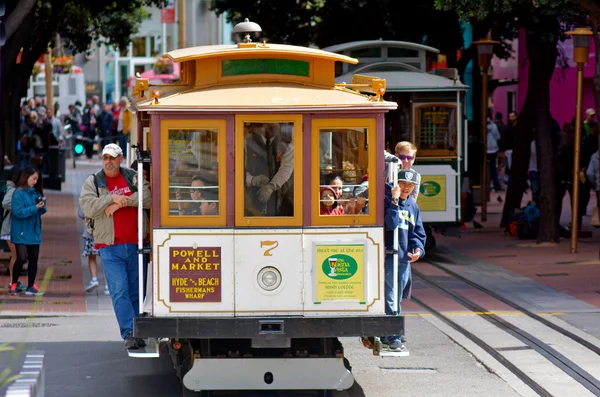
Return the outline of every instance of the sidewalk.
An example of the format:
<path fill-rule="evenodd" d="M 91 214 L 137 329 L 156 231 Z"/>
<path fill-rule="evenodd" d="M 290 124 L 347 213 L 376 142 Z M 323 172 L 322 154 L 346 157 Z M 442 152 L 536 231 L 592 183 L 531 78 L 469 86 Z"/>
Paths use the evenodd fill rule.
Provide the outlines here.
<path fill-rule="evenodd" d="M 67 173 L 66 182 L 62 186 L 62 191 L 45 190 L 48 211 L 42 218 L 42 242 L 36 283 L 40 286 L 47 281 L 46 293 L 38 299 L 24 295 L 12 296 L 7 295 L 8 277 L 8 262 L 10 255 L 6 253 L 0 253 L 0 314 L 40 312 L 49 313 L 74 313 L 107 311 L 112 312 L 110 297 L 104 295 L 104 285 L 102 269 L 99 265 L 100 286 L 92 293 L 86 294 L 85 285 L 90 279 L 86 258 L 81 257 L 83 242 L 81 237 L 83 223 L 77 216 L 77 201 L 82 184 L 86 177 L 101 168 L 100 160 L 89 161 L 84 158 L 77 161 L 77 168 L 73 169 L 71 160 L 67 161 Z M 23 283 L 27 283 L 27 276 L 22 273 L 19 280 Z M 46 272 L 51 269 L 51 277 L 45 278 Z"/>

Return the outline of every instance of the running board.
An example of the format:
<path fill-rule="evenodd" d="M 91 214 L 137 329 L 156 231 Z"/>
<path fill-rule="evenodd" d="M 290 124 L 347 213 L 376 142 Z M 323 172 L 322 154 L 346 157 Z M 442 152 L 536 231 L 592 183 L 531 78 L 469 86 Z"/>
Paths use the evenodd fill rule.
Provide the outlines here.
<path fill-rule="evenodd" d="M 141 348 L 128 350 L 129 357 L 138 358 L 157 358 L 160 356 L 159 347 L 159 343 L 160 341 L 155 338 L 147 338 L 149 339 L 144 339 L 146 343 L 146 346 Z"/>
<path fill-rule="evenodd" d="M 410 353 L 407 348 L 402 351 L 390 351 L 384 348 L 377 354 L 381 357 L 406 357 L 410 355 Z"/>
<path fill-rule="evenodd" d="M 351 387 L 354 382 L 354 377 L 346 367 L 342 358 L 217 358 L 196 358 L 191 369 L 183 376 L 183 385 L 187 388 L 194 391 L 209 390 L 345 390 Z"/>

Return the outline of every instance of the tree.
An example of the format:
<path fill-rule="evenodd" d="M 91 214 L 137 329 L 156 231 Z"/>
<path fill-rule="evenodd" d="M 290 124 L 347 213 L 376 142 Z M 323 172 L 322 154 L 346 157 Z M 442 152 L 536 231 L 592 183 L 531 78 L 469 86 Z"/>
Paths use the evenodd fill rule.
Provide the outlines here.
<path fill-rule="evenodd" d="M 530 153 L 530 143 L 535 129 L 536 148 L 540 178 L 540 222 L 538 242 L 553 242 L 559 239 L 558 210 L 559 204 L 556 177 L 557 167 L 555 142 L 552 133 L 552 120 L 549 109 L 549 84 L 556 64 L 557 54 L 556 46 L 563 33 L 563 28 L 570 25 L 575 18 L 577 10 L 573 2 L 560 0 L 501 0 L 493 2 L 484 2 L 477 0 L 436 0 L 437 7 L 444 9 L 453 9 L 472 18 L 483 19 L 493 15 L 508 15 L 513 17 L 526 34 L 526 46 L 529 64 L 529 77 L 527 94 L 519 119 L 515 141 L 511 178 L 503 211 L 501 226 L 505 225 L 510 214 L 520 207 L 523 193 L 527 185 L 527 172 Z"/>
<path fill-rule="evenodd" d="M 132 35 L 136 33 L 142 20 L 147 16 L 142 7 L 161 4 L 161 0 L 133 0 L 123 1 L 97 0 L 90 2 L 81 2 L 73 0 L 7 0 L 5 21 L 6 29 L 6 42 L 2 49 L 0 87 L 0 136 L 5 138 L 0 140 L 0 159 L 7 153 L 14 161 L 16 150 L 16 138 L 18 133 L 20 98 L 24 96 L 34 64 L 47 50 L 50 43 L 58 32 L 71 50 L 81 52 L 87 51 L 91 43 L 100 41 L 123 48 L 129 44 Z"/>

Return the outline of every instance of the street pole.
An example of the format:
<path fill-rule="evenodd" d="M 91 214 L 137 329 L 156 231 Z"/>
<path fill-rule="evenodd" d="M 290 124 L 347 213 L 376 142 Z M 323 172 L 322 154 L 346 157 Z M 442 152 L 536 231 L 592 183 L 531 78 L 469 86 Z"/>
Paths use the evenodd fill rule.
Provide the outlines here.
<path fill-rule="evenodd" d="M 481 135 L 483 143 L 483 165 L 481 175 L 481 205 L 482 209 L 481 218 L 483 222 L 487 221 L 487 207 L 489 184 L 487 157 L 487 116 L 488 74 L 486 65 L 482 65 L 482 75 L 481 84 L 482 88 L 481 109 Z"/>
<path fill-rule="evenodd" d="M 585 64 L 589 58 L 589 48 L 593 33 L 591 29 L 586 27 L 578 27 L 573 30 L 565 33 L 572 36 L 573 42 L 573 60 L 577 65 L 577 86 L 575 134 L 574 145 L 573 175 L 572 198 L 571 241 L 571 253 L 576 253 L 577 249 L 579 229 L 579 183 L 580 156 L 581 142 L 582 96 L 583 88 L 583 69 Z"/>
<path fill-rule="evenodd" d="M 483 143 L 483 160 L 481 176 L 481 206 L 482 210 L 481 215 L 481 219 L 483 222 L 487 221 L 487 207 L 489 184 L 489 180 L 487 158 L 487 113 L 488 91 L 488 72 L 491 65 L 493 54 L 493 46 L 500 42 L 485 38 L 471 43 L 477 46 L 478 56 L 478 61 L 481 71 L 482 78 L 481 115 L 481 135 Z"/>
<path fill-rule="evenodd" d="M 578 237 L 578 231 L 579 227 L 578 222 L 578 214 L 579 210 L 578 206 L 579 194 L 579 179 L 580 157 L 581 135 L 582 92 L 583 80 L 583 63 L 577 63 L 577 89 L 576 93 L 577 97 L 576 102 L 576 116 L 575 129 L 574 152 L 573 172 L 572 201 L 571 237 L 571 253 L 577 253 Z"/>
<path fill-rule="evenodd" d="M 179 17 L 178 34 L 179 48 L 186 48 L 186 0 L 178 0 L 178 19 Z"/>
<path fill-rule="evenodd" d="M 44 58 L 45 66 L 45 76 L 46 98 L 46 106 L 48 113 L 54 117 L 54 104 L 52 80 L 52 71 L 53 73 L 51 59 L 52 54 L 49 46 Z"/>

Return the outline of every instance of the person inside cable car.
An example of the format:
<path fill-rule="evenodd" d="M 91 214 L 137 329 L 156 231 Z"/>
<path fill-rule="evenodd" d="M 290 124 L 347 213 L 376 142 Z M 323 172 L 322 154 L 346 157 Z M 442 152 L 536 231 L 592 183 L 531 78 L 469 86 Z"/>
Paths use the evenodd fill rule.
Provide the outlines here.
<path fill-rule="evenodd" d="M 188 196 L 184 193 L 182 194 L 181 190 L 177 188 L 176 195 L 176 199 L 178 202 L 178 211 L 179 215 L 195 216 L 206 215 L 218 215 L 218 186 L 217 175 L 206 171 L 198 171 L 193 177 L 188 190 L 191 201 L 186 208 L 182 201 L 184 196 Z M 212 200 L 217 200 L 216 202 Z"/>
<path fill-rule="evenodd" d="M 358 214 L 364 211 L 366 205 L 368 192 L 368 188 L 360 190 L 361 195 L 358 195 L 357 186 L 353 189 L 351 193 L 344 194 L 343 189 L 343 185 L 344 183 L 340 175 L 331 173 L 324 176 L 324 186 L 330 187 L 334 192 L 336 196 L 336 199 L 343 214 Z M 349 173 L 356 174 L 352 169 Z"/>
<path fill-rule="evenodd" d="M 338 205 L 338 201 L 335 193 L 333 189 L 329 186 L 325 186 L 320 188 L 320 215 L 344 215 L 344 209 Z"/>
<path fill-rule="evenodd" d="M 287 123 L 260 123 L 247 123 L 249 135 L 245 139 L 244 145 L 245 153 L 245 216 L 293 216 L 293 195 L 293 177 L 294 157 L 293 148 L 293 130 L 281 133 L 283 127 L 287 127 Z"/>

